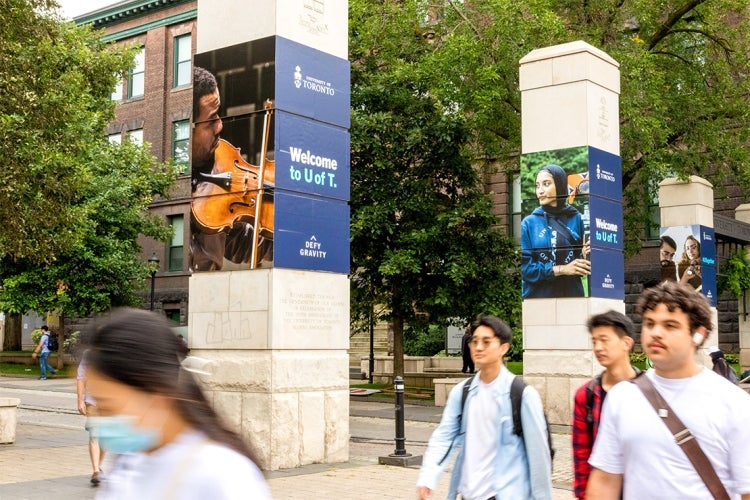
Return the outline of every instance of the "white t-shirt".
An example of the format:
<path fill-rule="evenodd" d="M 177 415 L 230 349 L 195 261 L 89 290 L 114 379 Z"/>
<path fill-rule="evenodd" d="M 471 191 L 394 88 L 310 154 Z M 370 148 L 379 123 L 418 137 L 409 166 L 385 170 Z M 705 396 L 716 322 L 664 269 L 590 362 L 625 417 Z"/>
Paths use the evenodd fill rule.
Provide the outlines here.
<path fill-rule="evenodd" d="M 611 389 L 604 403 L 599 430 L 589 462 L 592 466 L 612 474 L 624 474 L 623 493 L 625 499 L 702 499 L 711 498 L 709 491 L 683 451 L 677 444 L 667 427 L 637 386 L 631 383 L 620 383 Z M 750 492 L 750 395 L 710 370 L 704 369 L 697 375 L 684 379 L 667 379 L 657 376 L 651 368 L 645 375 L 649 377 L 658 391 L 685 425 L 694 435 L 732 498 L 739 499 L 741 494 Z"/>
<path fill-rule="evenodd" d="M 493 394 L 493 386 L 498 383 L 499 377 L 487 385 L 480 379 L 477 388 L 477 394 L 467 402 L 466 415 L 467 420 L 465 442 L 466 449 L 462 466 L 462 471 L 459 489 L 463 497 L 470 499 L 475 498 L 485 499 L 494 495 L 494 484 L 493 477 L 496 453 L 498 452 L 499 429 L 495 427 L 498 417 L 498 407 Z"/>
<path fill-rule="evenodd" d="M 209 440 L 200 432 L 187 432 L 182 434 L 173 442 L 150 454 L 140 453 L 123 455 L 115 458 L 113 471 L 104 471 L 104 480 L 96 496 L 96 500 L 138 500 L 161 499 L 189 500 L 270 499 L 271 496 L 263 475 L 251 460 L 221 444 Z"/>

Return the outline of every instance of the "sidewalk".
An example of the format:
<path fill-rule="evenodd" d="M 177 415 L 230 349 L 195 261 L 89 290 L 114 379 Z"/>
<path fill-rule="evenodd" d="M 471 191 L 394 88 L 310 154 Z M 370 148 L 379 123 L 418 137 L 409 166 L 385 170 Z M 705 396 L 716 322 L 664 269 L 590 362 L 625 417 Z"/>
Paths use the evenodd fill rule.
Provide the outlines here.
<path fill-rule="evenodd" d="M 90 466 L 88 459 L 87 434 L 83 429 L 84 418 L 75 411 L 75 381 L 71 379 L 42 380 L 0 377 L 0 395 L 21 398 L 16 444 L 0 446 L 0 500 L 21 499 L 45 500 L 50 497 L 56 500 L 93 499 L 97 490 L 89 486 Z M 266 473 L 274 498 L 285 499 L 333 498 L 342 499 L 414 499 L 418 469 L 378 465 L 378 458 L 394 452 L 394 404 L 353 399 L 350 404 L 350 460 L 346 463 L 309 465 L 294 469 Z M 443 409 L 429 406 L 405 405 L 406 452 L 416 455 L 423 454 L 427 440 L 439 421 Z M 553 499 L 572 499 L 570 486 L 572 478 L 570 440 L 568 434 L 553 434 L 556 449 Z M 435 493 L 435 499 L 446 498 L 449 476 L 445 473 Z"/>

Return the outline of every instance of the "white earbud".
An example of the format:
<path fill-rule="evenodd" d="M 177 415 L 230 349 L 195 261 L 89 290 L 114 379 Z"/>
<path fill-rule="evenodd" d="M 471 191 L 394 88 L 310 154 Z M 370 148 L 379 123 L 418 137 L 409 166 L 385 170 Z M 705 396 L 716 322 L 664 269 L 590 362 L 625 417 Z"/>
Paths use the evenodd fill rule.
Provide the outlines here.
<path fill-rule="evenodd" d="M 703 339 L 704 338 L 702 334 L 698 332 L 695 332 L 692 340 L 693 340 L 694 343 L 698 345 L 702 343 Z"/>

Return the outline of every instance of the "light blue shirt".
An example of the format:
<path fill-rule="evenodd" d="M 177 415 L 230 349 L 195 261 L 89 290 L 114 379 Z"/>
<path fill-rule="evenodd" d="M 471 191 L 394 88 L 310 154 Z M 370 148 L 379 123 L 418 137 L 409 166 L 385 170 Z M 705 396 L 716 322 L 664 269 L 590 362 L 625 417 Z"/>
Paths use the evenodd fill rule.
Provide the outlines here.
<path fill-rule="evenodd" d="M 41 338 L 42 343 L 41 354 L 50 353 L 50 350 L 48 345 L 49 341 L 49 335 L 48 333 L 44 333 Z"/>
<path fill-rule="evenodd" d="M 533 387 L 527 386 L 524 391 L 521 406 L 521 419 L 523 426 L 523 437 L 516 436 L 513 432 L 510 388 L 514 375 L 503 366 L 498 377 L 497 384 L 493 384 L 494 398 L 498 406 L 498 413 L 496 427 L 500 433 L 499 446 L 494 461 L 494 495 L 501 498 L 550 500 L 552 495 L 551 474 L 551 460 L 547 438 L 546 422 L 540 396 Z M 451 389 L 439 427 L 432 434 L 424 457 L 417 484 L 434 490 L 445 467 L 455 449 L 459 450 L 451 477 L 448 498 L 455 499 L 458 494 L 465 448 L 464 443 L 466 426 L 471 425 L 464 410 L 460 424 L 462 391 L 464 383 L 471 383 L 465 404 L 468 408 L 477 392 L 480 373 Z"/>

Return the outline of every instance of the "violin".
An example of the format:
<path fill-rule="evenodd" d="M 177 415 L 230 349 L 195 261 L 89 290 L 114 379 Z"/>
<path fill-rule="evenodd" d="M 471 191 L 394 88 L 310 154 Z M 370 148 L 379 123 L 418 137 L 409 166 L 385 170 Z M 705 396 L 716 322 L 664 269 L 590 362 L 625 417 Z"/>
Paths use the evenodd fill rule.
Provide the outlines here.
<path fill-rule="evenodd" d="M 271 115 L 273 111 L 271 100 L 266 102 L 266 115 L 264 119 L 264 139 L 259 166 L 252 165 L 241 157 L 240 150 L 222 138 L 214 154 L 214 163 L 211 173 L 198 173 L 194 179 L 195 187 L 192 198 L 191 209 L 195 220 L 205 233 L 216 233 L 229 230 L 236 222 L 250 222 L 253 226 L 253 235 L 251 265 L 253 269 L 257 264 L 257 251 L 259 235 L 273 241 L 274 221 L 274 202 L 273 189 L 275 185 L 275 161 L 267 158 L 267 149 Z"/>

